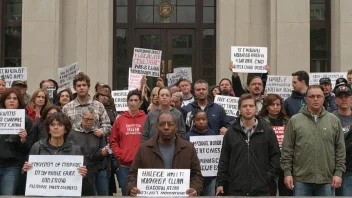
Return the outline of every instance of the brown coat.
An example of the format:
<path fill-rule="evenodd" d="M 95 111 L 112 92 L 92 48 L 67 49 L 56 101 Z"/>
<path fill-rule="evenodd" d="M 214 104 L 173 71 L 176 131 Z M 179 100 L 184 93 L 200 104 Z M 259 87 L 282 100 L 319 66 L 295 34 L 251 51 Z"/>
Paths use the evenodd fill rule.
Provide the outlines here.
<path fill-rule="evenodd" d="M 196 190 L 199 196 L 202 190 L 203 186 L 203 178 L 201 173 L 200 164 L 196 151 L 192 143 L 184 140 L 177 135 L 175 146 L 173 161 L 172 166 L 173 169 L 190 169 L 190 187 Z M 163 169 L 164 167 L 162 155 L 158 146 L 158 136 L 155 137 L 141 144 L 132 163 L 132 165 L 128 175 L 128 182 L 126 192 L 129 194 L 132 188 L 137 186 L 137 177 L 139 168 L 148 169 Z"/>

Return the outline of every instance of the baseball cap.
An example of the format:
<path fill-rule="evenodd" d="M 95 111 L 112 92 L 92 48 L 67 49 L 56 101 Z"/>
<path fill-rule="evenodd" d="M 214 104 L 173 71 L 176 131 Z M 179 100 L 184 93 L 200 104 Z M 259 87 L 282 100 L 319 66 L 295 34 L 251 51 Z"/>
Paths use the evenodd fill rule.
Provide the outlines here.
<path fill-rule="evenodd" d="M 13 81 L 11 86 L 14 87 L 12 86 L 19 85 L 25 87 L 27 87 L 27 85 L 24 81 L 20 80 L 15 80 L 17 81 Z"/>
<path fill-rule="evenodd" d="M 324 78 L 320 78 L 319 83 L 320 85 L 324 83 L 328 83 L 331 84 L 331 79 L 327 77 L 322 77 Z"/>
<path fill-rule="evenodd" d="M 348 86 L 344 85 L 341 85 L 337 87 L 335 91 L 335 95 L 337 96 L 342 93 L 345 93 L 350 96 L 352 95 L 351 90 Z"/>
<path fill-rule="evenodd" d="M 335 87 L 336 86 L 343 84 L 348 84 L 347 80 L 344 78 L 338 78 L 336 81 Z"/>

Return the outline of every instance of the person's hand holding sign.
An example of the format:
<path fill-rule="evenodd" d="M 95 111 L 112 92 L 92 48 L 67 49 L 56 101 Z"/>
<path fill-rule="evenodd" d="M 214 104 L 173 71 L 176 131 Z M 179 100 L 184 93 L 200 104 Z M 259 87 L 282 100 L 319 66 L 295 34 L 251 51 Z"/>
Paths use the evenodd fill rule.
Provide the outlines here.
<path fill-rule="evenodd" d="M 84 177 L 86 176 L 88 171 L 86 167 L 87 166 L 82 166 L 78 168 L 78 172 Z"/>
<path fill-rule="evenodd" d="M 101 152 L 102 156 L 107 156 L 109 153 L 107 146 L 106 148 L 105 146 L 102 150 L 102 154 Z"/>
<path fill-rule="evenodd" d="M 20 140 L 23 145 L 26 141 L 27 133 L 25 129 L 21 129 L 19 133 Z"/>
<path fill-rule="evenodd" d="M 130 192 L 130 196 L 134 196 L 133 197 L 137 196 L 138 193 L 139 195 L 140 191 L 137 187 L 133 187 Z"/>
<path fill-rule="evenodd" d="M 186 192 L 187 195 L 192 196 L 197 196 L 197 191 L 195 189 L 191 188 L 189 188 Z"/>
<path fill-rule="evenodd" d="M 22 171 L 23 173 L 28 171 L 28 170 L 32 168 L 32 164 L 28 163 L 30 162 L 25 162 L 24 167 L 23 165 Z"/>

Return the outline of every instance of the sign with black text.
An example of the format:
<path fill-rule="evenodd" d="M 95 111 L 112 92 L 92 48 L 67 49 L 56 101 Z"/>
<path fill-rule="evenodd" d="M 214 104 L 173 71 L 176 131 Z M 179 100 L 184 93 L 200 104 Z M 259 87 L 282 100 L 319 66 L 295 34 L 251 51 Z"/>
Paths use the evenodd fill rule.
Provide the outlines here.
<path fill-rule="evenodd" d="M 70 88 L 73 93 L 75 93 L 75 91 L 73 87 L 73 80 L 77 73 L 78 75 L 79 71 L 79 63 L 77 62 L 68 66 L 60 68 L 58 68 L 58 80 L 59 78 L 58 84 L 58 88 L 57 92 L 59 92 L 67 88 Z"/>
<path fill-rule="evenodd" d="M 114 100 L 116 111 L 126 111 L 128 110 L 127 101 L 127 96 L 129 92 L 129 90 L 121 90 L 119 91 L 112 91 L 112 97 Z"/>
<path fill-rule="evenodd" d="M 220 159 L 221 149 L 222 147 L 223 135 L 214 135 L 210 136 L 191 136 L 189 141 L 193 143 L 197 153 L 197 155 L 199 159 L 201 167 L 201 170 L 203 177 L 216 176 L 217 176 L 219 159 Z"/>
<path fill-rule="evenodd" d="M 239 98 L 237 97 L 228 96 L 216 95 L 214 101 L 214 103 L 221 105 L 224 109 L 227 115 L 230 116 L 236 117 L 237 116 L 238 106 L 238 102 Z"/>
<path fill-rule="evenodd" d="M 265 88 L 266 88 L 267 94 L 276 94 L 280 95 L 283 99 L 290 97 L 292 93 L 292 76 L 278 76 L 268 75 L 268 77 Z"/>
<path fill-rule="evenodd" d="M 187 196 L 186 192 L 190 187 L 190 169 L 138 169 L 137 188 L 142 192 L 136 196 Z"/>
<path fill-rule="evenodd" d="M 0 135 L 10 134 L 15 135 L 17 135 L 20 131 L 21 129 L 25 129 L 25 110 L 23 109 L 0 109 Z"/>
<path fill-rule="evenodd" d="M 134 48 L 131 73 L 144 75 L 154 77 L 160 77 L 160 66 L 162 54 L 162 51 L 158 50 L 147 49 L 139 48 Z"/>
<path fill-rule="evenodd" d="M 343 78 L 347 79 L 347 72 L 328 72 L 324 73 L 309 73 L 309 85 L 319 85 L 319 81 L 321 77 L 322 78 L 326 77 L 330 78 L 332 86 L 332 90 L 335 86 L 336 82 L 337 79 L 342 77 Z"/>
<path fill-rule="evenodd" d="M 48 95 L 49 98 L 52 99 L 54 98 L 55 87 L 53 86 L 49 86 L 45 89 L 47 89 Z"/>
<path fill-rule="evenodd" d="M 32 165 L 32 167 L 27 173 L 26 191 L 25 195 L 28 196 L 81 196 L 82 184 L 82 177 L 78 171 L 79 167 L 83 166 L 83 156 L 71 155 L 30 155 L 28 160 Z"/>
<path fill-rule="evenodd" d="M 233 72 L 252 73 L 267 73 L 266 69 L 267 61 L 267 48 L 265 47 L 260 47 L 238 46 L 232 46 L 231 49 L 231 61 L 232 61 L 234 65 Z"/>
<path fill-rule="evenodd" d="M 6 88 L 10 88 L 12 84 L 13 81 L 20 80 L 26 81 L 27 79 L 27 67 L 3 67 L 1 68 L 0 69 L 0 79 L 5 79 L 6 84 Z"/>

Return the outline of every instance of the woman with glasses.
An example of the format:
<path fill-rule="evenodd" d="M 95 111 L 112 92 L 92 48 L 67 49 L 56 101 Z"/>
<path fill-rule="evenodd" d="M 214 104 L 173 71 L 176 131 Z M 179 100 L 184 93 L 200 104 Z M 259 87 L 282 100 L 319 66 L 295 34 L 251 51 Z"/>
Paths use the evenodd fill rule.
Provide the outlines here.
<path fill-rule="evenodd" d="M 24 162 L 26 159 L 32 145 L 29 137 L 33 134 L 31 132 L 32 126 L 32 122 L 30 118 L 25 114 L 25 129 L 18 130 L 18 134 L 12 135 L 0 135 L 0 196 L 5 195 L 15 195 L 16 191 L 18 187 L 19 183 L 22 184 L 20 180 L 21 175 L 20 172 Z M 4 91 L 1 96 L 0 101 L 0 107 L 3 109 L 13 110 L 20 109 L 25 106 L 23 95 L 17 89 L 9 88 Z M 0 116 L 1 120 L 5 118 L 5 116 Z M 6 122 L 4 119 L 2 123 Z"/>

